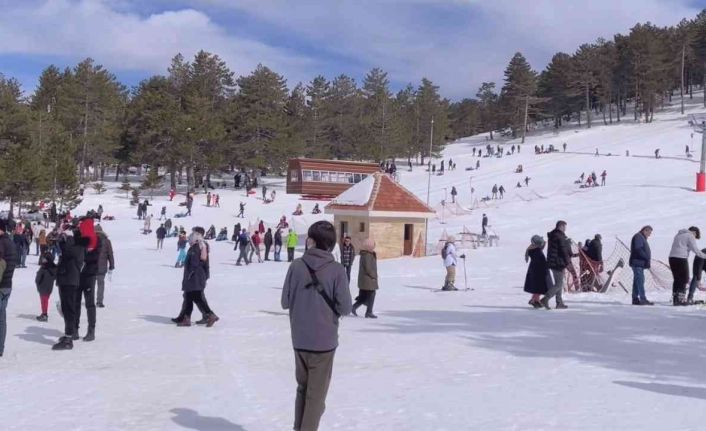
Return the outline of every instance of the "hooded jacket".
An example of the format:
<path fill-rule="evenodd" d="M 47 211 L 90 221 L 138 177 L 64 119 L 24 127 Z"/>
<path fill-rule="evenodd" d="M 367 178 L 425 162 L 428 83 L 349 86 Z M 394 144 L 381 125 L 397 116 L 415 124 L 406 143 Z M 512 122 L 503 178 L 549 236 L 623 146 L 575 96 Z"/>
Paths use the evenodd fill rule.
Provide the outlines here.
<path fill-rule="evenodd" d="M 57 271 L 57 266 L 52 262 L 46 262 L 41 266 L 36 275 L 35 282 L 39 295 L 51 295 L 53 288 L 54 283 L 56 279 Z"/>
<path fill-rule="evenodd" d="M 647 239 L 642 232 L 638 232 L 632 237 L 631 244 L 629 262 L 629 267 L 649 269 L 651 266 L 651 250 Z"/>
<path fill-rule="evenodd" d="M 706 259 L 706 255 L 704 255 L 698 247 L 694 234 L 690 231 L 686 229 L 681 229 L 675 237 L 672 246 L 669 257 L 688 259 L 689 252 L 692 252 L 702 259 Z"/>
<path fill-rule="evenodd" d="M 282 308 L 289 311 L 292 341 L 294 349 L 318 352 L 325 352 L 333 350 L 338 346 L 338 332 L 339 320 L 316 288 L 308 284 L 312 281 L 307 265 L 314 271 L 322 289 L 333 302 L 339 315 L 346 315 L 351 312 L 352 302 L 346 272 L 343 266 L 335 261 L 331 253 L 323 250 L 314 248 L 306 251 L 303 257 L 295 260 L 290 266 L 284 282 L 281 300 Z"/>
<path fill-rule="evenodd" d="M 85 245 L 88 241 L 80 237 L 80 234 L 77 229 L 72 236 L 65 236 L 59 240 L 59 246 L 61 251 L 61 255 L 59 260 L 57 274 L 57 286 L 70 286 L 79 287 L 80 274 L 84 264 L 84 259 L 86 251 Z"/>
<path fill-rule="evenodd" d="M 298 237 L 296 233 L 296 232 L 293 231 L 288 234 L 287 239 L 287 248 L 295 248 L 297 245 L 298 241 Z"/>
<path fill-rule="evenodd" d="M 210 276 L 209 253 L 209 248 L 206 242 L 201 239 L 194 242 L 189 248 L 185 262 L 182 285 L 182 291 L 186 292 L 201 291 L 205 289 L 207 280 Z"/>
<path fill-rule="evenodd" d="M 99 244 L 98 272 L 99 275 L 105 275 L 109 270 L 111 271 L 115 269 L 114 258 L 112 244 L 110 240 L 104 232 L 100 231 L 97 234 Z"/>
<path fill-rule="evenodd" d="M 5 267 L 0 280 L 0 288 L 12 288 L 12 280 L 15 268 L 18 262 L 18 254 L 15 245 L 7 233 L 0 235 L 0 259 L 5 260 Z"/>
<path fill-rule="evenodd" d="M 561 270 L 565 269 L 570 263 L 571 255 L 572 255 L 569 241 L 564 232 L 558 229 L 555 229 L 547 234 L 548 242 L 547 257 L 547 261 L 549 269 Z"/>

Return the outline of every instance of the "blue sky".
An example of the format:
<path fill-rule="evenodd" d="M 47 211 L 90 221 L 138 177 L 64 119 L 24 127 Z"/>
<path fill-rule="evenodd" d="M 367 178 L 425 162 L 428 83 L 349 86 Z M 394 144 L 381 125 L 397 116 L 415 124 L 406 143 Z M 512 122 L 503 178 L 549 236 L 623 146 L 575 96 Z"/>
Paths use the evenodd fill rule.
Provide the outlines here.
<path fill-rule="evenodd" d="M 671 25 L 686 17 L 691 18 L 706 6 L 706 0 L 597 0 L 585 1 L 561 0 L 182 0 L 0 0 L 0 73 L 19 79 L 30 94 L 42 69 L 48 65 L 70 66 L 88 56 L 110 69 L 121 81 L 130 86 L 153 74 L 165 73 L 171 57 L 180 51 L 188 58 L 201 48 L 219 54 L 238 75 L 248 74 L 259 62 L 286 76 L 289 86 L 310 80 L 320 73 L 330 79 L 344 72 L 360 81 L 370 68 L 380 67 L 387 71 L 395 90 L 410 82 L 416 85 L 425 76 L 440 86 L 443 95 L 454 100 L 473 96 L 482 81 L 501 82 L 503 69 L 516 50 L 525 54 L 534 68 L 540 71 L 556 51 L 573 52 L 580 44 L 627 31 L 634 23 L 648 21 L 661 25 Z"/>

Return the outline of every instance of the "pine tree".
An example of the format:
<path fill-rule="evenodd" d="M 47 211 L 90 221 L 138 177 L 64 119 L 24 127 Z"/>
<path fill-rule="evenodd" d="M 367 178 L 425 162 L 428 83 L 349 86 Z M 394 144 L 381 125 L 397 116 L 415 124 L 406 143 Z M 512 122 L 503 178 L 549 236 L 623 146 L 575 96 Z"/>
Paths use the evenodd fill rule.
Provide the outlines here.
<path fill-rule="evenodd" d="M 105 192 L 107 190 L 103 182 L 96 182 L 92 184 L 92 186 L 94 190 L 97 194 L 101 194 Z"/>
<path fill-rule="evenodd" d="M 159 188 L 162 182 L 162 177 L 159 175 L 157 166 L 153 166 L 148 169 L 147 175 L 143 180 L 141 187 L 144 190 L 150 190 L 150 198 L 153 199 L 154 197 L 154 189 Z"/>
<path fill-rule="evenodd" d="M 378 68 L 373 68 L 365 77 L 363 81 L 362 92 L 364 98 L 362 115 L 363 127 L 361 131 L 367 139 L 364 141 L 365 147 L 360 149 L 369 154 L 377 154 L 376 160 L 383 161 L 388 155 L 394 155 L 389 148 L 384 148 L 388 141 L 390 117 L 391 118 L 389 81 L 387 73 Z"/>
<path fill-rule="evenodd" d="M 523 144 L 525 136 L 531 100 L 535 94 L 536 88 L 536 74 L 531 68 L 524 56 L 519 52 L 514 55 L 505 71 L 505 83 L 501 92 L 501 107 L 505 124 L 511 128 L 513 138 L 517 138 L 521 131 Z"/>
<path fill-rule="evenodd" d="M 553 56 L 551 61 L 547 67 L 540 75 L 538 81 L 538 95 L 546 99 L 541 108 L 545 114 L 550 115 L 553 119 L 555 128 L 561 127 L 563 118 L 569 116 L 579 108 L 581 102 L 580 92 L 577 91 L 571 80 L 573 66 L 571 57 L 567 54 L 563 53 L 558 53 Z"/>
<path fill-rule="evenodd" d="M 309 132 L 307 138 L 307 156 L 326 157 L 329 151 L 325 148 L 326 136 L 326 132 L 325 125 L 327 122 L 325 106 L 326 100 L 330 94 L 330 84 L 323 76 L 319 75 L 312 80 L 307 86 L 306 90 L 308 114 L 307 119 Z"/>
<path fill-rule="evenodd" d="M 488 132 L 490 140 L 494 139 L 493 132 L 498 128 L 498 96 L 495 91 L 496 84 L 493 82 L 483 82 L 481 86 L 477 91 L 476 96 L 479 101 L 481 128 L 484 132 Z"/>
<path fill-rule="evenodd" d="M 129 181 L 128 181 L 126 177 L 121 184 L 120 188 L 118 188 L 126 193 L 126 198 L 128 197 L 128 193 L 132 190 L 132 187 Z"/>

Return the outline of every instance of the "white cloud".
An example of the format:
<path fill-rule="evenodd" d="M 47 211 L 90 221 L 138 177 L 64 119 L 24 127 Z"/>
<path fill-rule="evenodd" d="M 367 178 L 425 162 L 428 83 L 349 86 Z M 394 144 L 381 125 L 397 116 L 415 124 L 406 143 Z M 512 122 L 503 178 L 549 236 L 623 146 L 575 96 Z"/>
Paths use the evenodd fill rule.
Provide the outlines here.
<path fill-rule="evenodd" d="M 671 25 L 697 14 L 687 0 L 593 0 L 583 2 L 560 0 L 180 0 L 190 8 L 164 12 L 145 17 L 129 12 L 139 0 L 46 0 L 41 6 L 7 7 L 0 17 L 0 53 L 23 53 L 80 57 L 90 56 L 113 69 L 164 71 L 174 53 L 181 52 L 188 57 L 201 48 L 220 54 L 237 73 L 248 73 L 260 61 L 286 76 L 290 85 L 300 81 L 307 81 L 324 70 L 340 69 L 338 73 L 354 74 L 329 53 L 346 58 L 364 68 L 383 67 L 395 81 L 418 83 L 425 76 L 441 86 L 442 94 L 454 98 L 471 97 L 482 81 L 501 81 L 504 68 L 515 51 L 524 52 L 536 70 L 541 70 L 556 51 L 573 52 L 580 44 L 626 32 L 637 22 L 650 21 L 659 25 Z M 291 36 L 298 44 L 280 41 L 288 46 L 304 43 L 315 48 L 312 56 L 302 54 L 294 48 L 282 48 L 251 38 L 237 37 L 211 19 L 204 11 L 216 14 L 226 10 L 263 23 L 263 34 L 271 27 Z M 160 9 L 172 7 L 168 0 L 153 0 Z"/>
<path fill-rule="evenodd" d="M 164 12 L 144 17 L 134 14 L 114 10 L 108 2 L 97 0 L 50 0 L 39 5 L 8 8 L 0 16 L 0 54 L 22 54 L 47 55 L 77 59 L 90 56 L 111 69 L 120 70 L 132 70 L 164 73 L 172 57 L 180 51 L 187 59 L 201 49 L 216 53 L 227 61 L 232 70 L 240 74 L 248 73 L 259 63 L 263 63 L 277 70 L 287 70 L 289 78 L 306 79 L 316 63 L 312 59 L 269 46 L 256 40 L 234 37 L 212 21 L 205 13 L 192 9 Z"/>

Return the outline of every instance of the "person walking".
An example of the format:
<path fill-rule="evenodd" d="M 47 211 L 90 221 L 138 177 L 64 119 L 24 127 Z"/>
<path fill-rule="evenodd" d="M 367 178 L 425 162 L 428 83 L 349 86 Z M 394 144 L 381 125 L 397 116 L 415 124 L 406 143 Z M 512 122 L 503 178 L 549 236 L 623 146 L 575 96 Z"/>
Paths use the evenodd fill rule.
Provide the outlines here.
<path fill-rule="evenodd" d="M 251 238 L 251 244 L 250 261 L 253 262 L 253 253 L 257 258 L 259 263 L 263 262 L 261 255 L 261 250 L 260 245 L 261 247 L 262 240 L 260 236 L 259 231 L 255 231 Z"/>
<path fill-rule="evenodd" d="M 240 234 L 236 243 L 236 249 L 239 250 L 239 256 L 236 262 L 236 266 L 242 266 L 241 261 L 244 260 L 247 266 L 251 263 L 248 257 L 248 248 L 250 244 L 250 238 L 248 234 L 246 229 L 242 229 Z"/>
<path fill-rule="evenodd" d="M 497 184 L 495 184 L 492 189 L 492 199 L 498 199 L 498 188 Z"/>
<path fill-rule="evenodd" d="M 452 202 L 452 203 L 456 203 L 456 197 L 458 193 L 455 187 L 456 186 L 452 186 L 451 192 Z"/>
<path fill-rule="evenodd" d="M 212 197 L 211 193 L 209 191 L 206 196 L 206 205 L 207 207 L 211 207 Z"/>
<path fill-rule="evenodd" d="M 48 322 L 48 306 L 50 297 L 53 290 L 53 286 L 55 282 L 57 273 L 57 268 L 54 262 L 53 254 L 46 252 L 41 256 L 40 263 L 40 267 L 35 277 L 35 282 L 40 299 L 41 314 L 35 318 L 41 322 Z"/>
<path fill-rule="evenodd" d="M 17 252 L 18 260 L 17 268 L 26 268 L 26 257 L 28 249 L 28 245 L 26 237 L 23 232 L 21 223 L 19 224 L 12 238 L 15 248 Z"/>
<path fill-rule="evenodd" d="M 240 202 L 239 205 L 239 212 L 237 216 L 239 218 L 244 218 L 245 204 L 246 203 Z"/>
<path fill-rule="evenodd" d="M 644 270 L 651 268 L 651 251 L 649 246 L 648 239 L 651 235 L 653 230 L 651 226 L 647 225 L 632 237 L 630 249 L 629 265 L 633 272 L 632 301 L 632 305 L 655 305 L 646 299 L 644 286 Z"/>
<path fill-rule="evenodd" d="M 4 355 L 4 351 L 7 329 L 7 308 L 12 289 L 12 282 L 14 271 L 18 261 L 18 255 L 14 244 L 8 235 L 8 225 L 7 220 L 0 219 L 0 319 L 0 357 Z"/>
<path fill-rule="evenodd" d="M 560 220 L 556 224 L 555 229 L 547 234 L 548 240 L 547 262 L 550 269 L 553 280 L 545 296 L 541 299 L 541 303 L 546 309 L 550 309 L 549 302 L 552 298 L 556 297 L 556 309 L 564 309 L 569 308 L 564 304 L 562 296 L 566 269 L 570 264 L 572 255 L 570 242 L 565 233 L 567 225 L 565 221 Z"/>
<path fill-rule="evenodd" d="M 76 296 L 76 331 L 75 333 L 78 337 L 80 324 L 82 295 L 85 303 L 88 325 L 87 334 L 82 340 L 88 342 L 95 340 L 95 331 L 97 316 L 95 290 L 98 272 L 100 249 L 101 245 L 98 237 L 95 232 L 94 221 L 92 218 L 85 218 L 80 221 L 79 226 L 81 237 L 85 239 L 86 246 L 85 249 L 84 264 L 80 272 L 79 283 L 79 290 Z"/>
<path fill-rule="evenodd" d="M 190 216 L 192 215 L 193 197 L 190 193 L 187 193 L 186 206 L 187 211 L 186 216 Z"/>
<path fill-rule="evenodd" d="M 52 348 L 54 350 L 72 350 L 74 341 L 79 339 L 76 323 L 77 319 L 76 298 L 80 298 L 79 286 L 81 269 L 84 263 L 87 242 L 81 236 L 80 230 L 65 225 L 58 239 L 60 251 L 60 257 L 58 265 L 56 283 L 59 290 L 61 311 L 64 319 L 64 334 Z"/>
<path fill-rule="evenodd" d="M 341 263 L 346 270 L 347 277 L 350 283 L 351 268 L 354 262 L 356 256 L 354 247 L 350 236 L 346 235 L 343 242 L 340 247 Z"/>
<path fill-rule="evenodd" d="M 377 317 L 373 312 L 374 303 L 377 289 L 379 288 L 378 282 L 377 263 L 377 257 L 375 251 L 375 241 L 369 238 L 363 242 L 360 252 L 358 281 L 359 293 L 352 307 L 351 313 L 356 316 L 356 309 L 365 303 L 366 309 L 365 317 L 376 319 Z"/>
<path fill-rule="evenodd" d="M 280 262 L 281 260 L 281 251 L 283 244 L 282 233 L 282 229 L 278 227 L 274 235 L 274 258 L 275 262 Z"/>
<path fill-rule="evenodd" d="M 99 253 L 98 270 L 96 279 L 97 285 L 97 295 L 96 306 L 99 308 L 104 308 L 105 277 L 107 273 L 112 273 L 115 268 L 114 257 L 112 243 L 103 230 L 101 225 L 97 225 L 95 228 L 96 235 L 98 236 L 100 248 L 99 249 Z"/>
<path fill-rule="evenodd" d="M 161 208 L 159 221 L 165 220 L 167 219 L 166 212 L 166 206 L 164 206 Z"/>
<path fill-rule="evenodd" d="M 163 249 L 163 246 L 164 240 L 167 234 L 167 231 L 164 225 L 165 224 L 161 224 L 159 228 L 156 230 L 157 244 L 157 250 L 159 250 Z"/>
<path fill-rule="evenodd" d="M 442 290 L 445 291 L 454 291 L 458 290 L 455 286 L 457 260 L 457 256 L 454 236 L 449 236 L 442 250 L 441 254 L 446 272 L 445 281 Z"/>
<path fill-rule="evenodd" d="M 486 214 L 483 214 L 482 219 L 482 234 L 483 236 L 487 236 L 488 218 Z"/>
<path fill-rule="evenodd" d="M 297 245 L 298 241 L 298 237 L 296 233 L 293 229 L 289 229 L 289 232 L 287 238 L 287 246 L 288 258 L 288 262 L 293 262 L 295 253 L 295 249 Z"/>
<path fill-rule="evenodd" d="M 186 248 L 188 244 L 188 241 L 186 236 L 186 232 L 182 230 L 179 235 L 177 242 L 177 259 L 175 264 L 175 268 L 179 268 L 183 267 L 186 259 L 187 253 Z"/>
<path fill-rule="evenodd" d="M 601 175 L 601 186 L 605 186 L 606 182 L 607 172 L 608 171 L 604 170 Z"/>
<path fill-rule="evenodd" d="M 504 197 L 505 190 L 503 185 L 501 185 L 498 189 L 499 195 L 499 199 L 503 199 Z"/>
<path fill-rule="evenodd" d="M 692 279 L 690 283 L 688 292 L 687 301 L 690 305 L 694 304 L 694 294 L 700 283 L 702 274 L 706 269 L 706 260 L 702 259 L 695 254 L 692 267 Z M 700 250 L 704 253 L 706 253 L 706 249 Z"/>
<path fill-rule="evenodd" d="M 273 243 L 273 238 L 272 229 L 267 227 L 267 231 L 264 236 L 265 257 L 264 258 L 265 261 L 270 261 L 269 256 Z"/>
<path fill-rule="evenodd" d="M 183 299 L 182 306 L 179 315 L 171 320 L 180 327 L 187 327 L 191 326 L 191 315 L 193 311 L 193 305 L 196 304 L 199 309 L 204 315 L 204 322 L 207 327 L 212 327 L 220 318 L 210 309 L 204 293 L 207 281 L 210 277 L 209 249 L 208 244 L 204 239 L 205 230 L 200 225 L 193 228 L 188 240 L 190 246 L 185 263 L 182 283 Z"/>
<path fill-rule="evenodd" d="M 680 230 L 675 237 L 672 246 L 669 256 L 669 264 L 673 277 L 673 306 L 680 306 L 688 305 L 686 298 L 686 286 L 689 281 L 689 269 L 688 258 L 690 251 L 702 259 L 706 259 L 706 255 L 698 247 L 696 240 L 700 238 L 700 231 L 698 227 L 693 226 L 689 228 Z"/>
<path fill-rule="evenodd" d="M 295 361 L 295 377 L 297 383 L 293 429 L 303 431 L 317 431 L 325 408 L 325 403 L 332 375 L 334 357 L 338 344 L 339 317 L 351 313 L 351 298 L 344 268 L 335 261 L 331 252 L 336 244 L 336 232 L 333 225 L 326 221 L 319 221 L 310 226 L 307 236 L 307 251 L 290 265 L 283 285 L 281 305 L 284 310 L 288 310 Z"/>
<path fill-rule="evenodd" d="M 547 293 L 550 282 L 549 268 L 543 250 L 545 246 L 545 241 L 540 235 L 534 235 L 531 239 L 531 243 L 525 254 L 525 261 L 529 263 L 524 285 L 524 291 L 533 295 L 529 301 L 529 305 L 536 309 L 544 307 L 540 301 L 540 296 Z"/>

